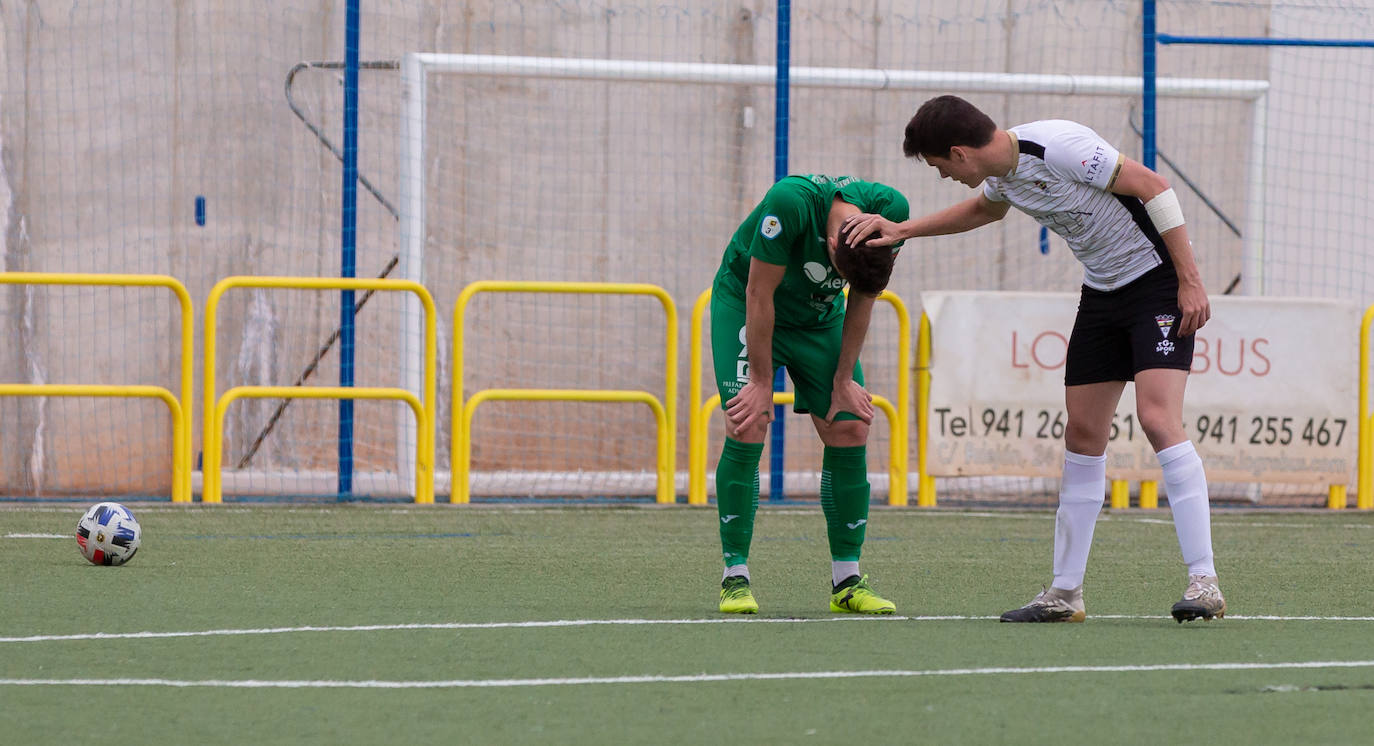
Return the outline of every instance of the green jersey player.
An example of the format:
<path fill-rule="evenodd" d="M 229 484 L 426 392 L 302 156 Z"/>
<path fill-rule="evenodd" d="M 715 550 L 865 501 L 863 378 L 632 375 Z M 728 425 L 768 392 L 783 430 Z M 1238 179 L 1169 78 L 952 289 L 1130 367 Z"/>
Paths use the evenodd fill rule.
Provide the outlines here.
<path fill-rule="evenodd" d="M 747 563 L 758 500 L 760 458 L 773 411 L 772 386 L 777 366 L 785 366 L 795 388 L 795 412 L 809 414 L 824 445 L 820 492 L 832 560 L 831 611 L 892 614 L 895 605 L 874 593 L 857 567 L 867 525 L 870 494 L 866 462 L 866 443 L 874 409 L 858 360 L 876 299 L 888 284 L 898 246 L 852 246 L 837 240 L 843 220 L 852 215 L 875 212 L 899 223 L 910 215 L 906 198 L 888 186 L 847 177 L 808 175 L 787 177 L 774 184 L 732 237 L 714 281 L 711 305 L 711 332 L 714 370 L 725 415 L 726 438 L 715 476 L 720 535 L 725 566 L 719 609 L 727 613 L 757 613 Z"/>

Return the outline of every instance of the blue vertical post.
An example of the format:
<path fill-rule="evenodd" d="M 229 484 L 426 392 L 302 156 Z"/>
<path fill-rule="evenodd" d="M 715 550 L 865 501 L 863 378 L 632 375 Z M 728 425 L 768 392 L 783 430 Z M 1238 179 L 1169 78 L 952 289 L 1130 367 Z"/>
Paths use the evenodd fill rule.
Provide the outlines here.
<path fill-rule="evenodd" d="M 1142 37 L 1142 98 L 1143 120 L 1141 164 L 1154 171 L 1156 165 L 1156 47 L 1157 43 L 1156 26 L 1156 0 L 1143 0 Z"/>
<path fill-rule="evenodd" d="M 341 229 L 341 278 L 356 277 L 356 214 L 357 200 L 358 92 L 360 47 L 360 0 L 348 0 L 346 13 L 343 150 Z M 339 401 L 338 454 L 338 492 L 341 497 L 351 494 L 353 470 L 353 400 L 344 399 Z M 355 304 L 353 290 L 346 290 L 341 293 L 340 348 L 339 384 L 342 388 L 354 386 Z"/>
<path fill-rule="evenodd" d="M 774 174 L 775 182 L 788 176 L 790 27 L 790 0 L 778 0 L 775 99 L 775 139 Z M 779 501 L 783 499 L 783 484 L 785 437 L 785 406 L 775 405 L 770 444 L 770 478 L 769 501 Z M 780 367 L 777 372 L 773 384 L 774 391 L 782 391 L 785 385 L 784 369 Z"/>

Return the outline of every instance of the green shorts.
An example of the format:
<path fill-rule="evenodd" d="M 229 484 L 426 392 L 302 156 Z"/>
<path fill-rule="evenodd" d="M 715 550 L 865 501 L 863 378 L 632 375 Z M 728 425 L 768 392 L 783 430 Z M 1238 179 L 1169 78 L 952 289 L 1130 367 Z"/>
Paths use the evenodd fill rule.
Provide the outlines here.
<path fill-rule="evenodd" d="M 772 341 L 772 361 L 775 371 L 780 366 L 785 366 L 794 386 L 795 399 L 794 412 L 809 413 L 824 418 L 829 411 L 837 360 L 841 349 L 842 317 L 829 327 L 774 327 Z M 713 293 L 710 307 L 712 352 L 717 385 L 722 408 L 737 394 L 749 380 L 749 367 L 745 345 L 745 313 L 718 299 L 718 293 Z M 852 378 L 863 386 L 864 380 L 861 365 L 856 362 Z M 852 412 L 837 413 L 836 420 L 858 420 L 858 416 Z"/>

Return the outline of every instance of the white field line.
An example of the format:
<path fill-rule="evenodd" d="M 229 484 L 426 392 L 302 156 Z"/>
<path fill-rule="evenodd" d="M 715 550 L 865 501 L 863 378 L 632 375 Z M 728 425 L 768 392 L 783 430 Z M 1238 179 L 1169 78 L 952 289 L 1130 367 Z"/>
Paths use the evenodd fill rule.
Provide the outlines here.
<path fill-rule="evenodd" d="M 585 619 L 505 622 L 379 624 L 348 626 L 309 626 L 181 631 L 150 631 L 119 633 L 83 633 L 60 635 L 0 636 L 0 644 L 46 642 L 132 639 L 155 639 L 266 635 L 301 633 L 461 630 L 534 629 L 609 626 L 661 626 L 759 624 L 868 623 L 958 621 L 995 621 L 998 616 L 946 615 L 921 616 L 844 617 L 826 618 L 753 618 L 657 619 Z M 1233 615 L 1226 618 L 1235 621 L 1374 622 L 1374 616 L 1317 616 Z M 1094 614 L 1092 620 L 1168 620 L 1167 615 L 1110 615 Z"/>
<path fill-rule="evenodd" d="M 72 539 L 74 534 L 31 533 L 8 533 L 2 537 L 6 539 Z"/>
<path fill-rule="evenodd" d="M 795 680 L 928 677 L 1036 674 L 1125 673 L 1176 671 L 1226 671 L 1363 668 L 1374 667 L 1374 661 L 1303 661 L 1268 663 L 1241 662 L 1099 666 L 1005 667 L 918 670 L 912 669 L 878 670 L 711 674 L 509 679 L 463 679 L 419 681 L 391 680 L 183 680 L 158 678 L 82 679 L 0 679 L 0 686 L 151 686 L 172 687 L 313 689 L 318 688 L 395 689 L 485 688 L 625 684 L 695 683 L 768 680 Z"/>

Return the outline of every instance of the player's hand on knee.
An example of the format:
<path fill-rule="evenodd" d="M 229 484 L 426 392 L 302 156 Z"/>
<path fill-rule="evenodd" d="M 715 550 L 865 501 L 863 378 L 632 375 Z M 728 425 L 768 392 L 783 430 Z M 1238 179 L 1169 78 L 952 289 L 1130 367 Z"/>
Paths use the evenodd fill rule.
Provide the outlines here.
<path fill-rule="evenodd" d="M 771 385 L 765 385 L 751 381 L 742 388 L 738 394 L 726 403 L 726 416 L 735 431 L 741 433 L 747 433 L 753 428 L 764 428 L 773 420 L 773 409 Z"/>
<path fill-rule="evenodd" d="M 872 400 L 872 395 L 862 386 L 855 381 L 851 379 L 836 385 L 832 395 L 831 406 L 825 418 L 826 423 L 833 423 L 836 416 L 842 411 L 849 412 L 857 416 L 866 424 L 871 424 L 875 410 Z"/>

